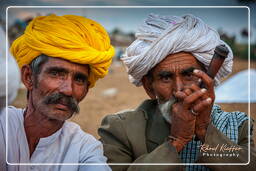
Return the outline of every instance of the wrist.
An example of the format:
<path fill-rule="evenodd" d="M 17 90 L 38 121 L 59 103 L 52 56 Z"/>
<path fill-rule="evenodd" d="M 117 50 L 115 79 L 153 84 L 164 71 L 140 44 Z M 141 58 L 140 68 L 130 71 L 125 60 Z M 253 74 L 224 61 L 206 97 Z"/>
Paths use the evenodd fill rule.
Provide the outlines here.
<path fill-rule="evenodd" d="M 179 152 L 183 149 L 186 143 L 179 139 L 171 136 L 169 136 L 170 141 L 169 139 L 170 146 L 171 145 L 176 148 L 176 151 Z"/>
<path fill-rule="evenodd" d="M 197 138 L 199 138 L 203 143 L 205 140 L 205 138 L 207 130 L 209 124 L 203 124 L 205 125 L 197 126 L 196 127 L 195 133 Z"/>

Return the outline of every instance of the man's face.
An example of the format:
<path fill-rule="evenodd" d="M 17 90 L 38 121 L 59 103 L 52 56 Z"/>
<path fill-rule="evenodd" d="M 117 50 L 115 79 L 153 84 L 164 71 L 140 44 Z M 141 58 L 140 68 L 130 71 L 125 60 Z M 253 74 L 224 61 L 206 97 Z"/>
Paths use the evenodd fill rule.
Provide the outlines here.
<path fill-rule="evenodd" d="M 85 96 L 88 91 L 88 85 L 89 67 L 87 66 L 74 63 L 58 58 L 50 58 L 47 62 L 41 66 L 41 71 L 38 75 L 32 89 L 30 93 L 32 98 L 30 102 L 32 103 L 36 111 L 49 118 L 58 120 L 63 121 L 71 117 L 74 113 L 79 111 L 78 104 Z"/>
<path fill-rule="evenodd" d="M 151 88 L 155 96 L 162 102 L 170 99 L 173 98 L 173 94 L 178 91 L 183 90 L 183 89 L 185 85 L 198 84 L 198 78 L 196 77 L 192 74 L 193 70 L 194 69 L 198 69 L 203 70 L 203 68 L 193 55 L 189 53 L 180 52 L 180 53 L 173 54 L 169 55 L 161 62 L 153 68 L 152 75 L 153 75 L 153 79 L 151 83 Z"/>

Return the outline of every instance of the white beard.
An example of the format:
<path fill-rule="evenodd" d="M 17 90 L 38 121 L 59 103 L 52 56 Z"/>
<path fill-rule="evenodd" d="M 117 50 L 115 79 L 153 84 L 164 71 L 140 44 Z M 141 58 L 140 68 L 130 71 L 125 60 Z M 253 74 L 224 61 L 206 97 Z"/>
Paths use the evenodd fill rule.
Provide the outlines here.
<path fill-rule="evenodd" d="M 173 103 L 175 103 L 176 100 L 173 98 L 167 101 L 163 102 L 160 101 L 158 97 L 158 107 L 162 115 L 166 121 L 170 124 L 171 124 L 171 107 Z"/>

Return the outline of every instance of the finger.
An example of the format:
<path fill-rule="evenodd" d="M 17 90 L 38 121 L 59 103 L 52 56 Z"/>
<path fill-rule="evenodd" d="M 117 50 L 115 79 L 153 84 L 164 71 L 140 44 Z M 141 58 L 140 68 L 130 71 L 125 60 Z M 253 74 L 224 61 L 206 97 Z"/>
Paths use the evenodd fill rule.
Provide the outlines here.
<path fill-rule="evenodd" d="M 184 89 L 190 89 L 194 91 L 197 91 L 201 89 L 198 85 L 194 84 L 190 84 L 192 85 L 186 85 L 185 84 Z"/>
<path fill-rule="evenodd" d="M 172 116 L 172 121 L 176 121 L 175 120 L 177 121 L 177 119 L 181 121 L 191 121 L 196 119 L 197 118 L 193 115 L 189 113 L 192 111 L 186 110 L 182 110 L 184 109 L 182 105 L 181 107 L 179 103 L 174 103 L 172 106 L 172 113 L 171 118 Z"/>
<path fill-rule="evenodd" d="M 197 81 L 197 85 L 199 85 L 199 87 L 202 83 L 202 79 L 200 77 Z"/>
<path fill-rule="evenodd" d="M 180 100 L 182 100 L 186 98 L 187 96 L 184 92 L 180 91 L 178 91 L 174 93 L 174 97 Z"/>
<path fill-rule="evenodd" d="M 192 115 L 197 116 L 198 114 L 198 112 L 193 110 L 192 108 L 191 111 Z"/>
<path fill-rule="evenodd" d="M 205 91 L 205 90 L 201 90 L 206 88 L 201 88 L 198 85 L 195 84 L 191 84 L 190 86 L 184 86 L 184 88 L 189 88 L 192 89 L 195 92 L 195 91 L 199 91 L 199 90 Z M 207 91 L 206 92 L 202 97 L 204 99 L 208 98 L 208 96 L 207 96 Z M 206 90 L 208 90 L 206 89 Z"/>
<path fill-rule="evenodd" d="M 212 89 L 214 85 L 214 80 L 208 75 L 204 72 L 200 70 L 196 69 L 193 71 L 193 75 L 194 75 L 200 78 L 206 87 L 208 89 Z"/>
<path fill-rule="evenodd" d="M 206 89 L 202 88 L 204 89 L 201 89 L 193 93 L 184 99 L 184 103 L 188 105 L 193 104 L 191 103 L 195 103 L 196 100 L 200 98 L 206 93 Z"/>
<path fill-rule="evenodd" d="M 201 101 L 195 105 L 193 107 L 193 111 L 196 112 L 200 112 L 204 110 L 204 109 L 210 105 L 211 105 L 212 101 L 212 99 L 210 98 L 208 98 L 206 99 L 202 101 Z"/>
<path fill-rule="evenodd" d="M 191 89 L 187 88 L 183 91 L 187 96 L 188 96 L 192 94 L 192 93 Z"/>

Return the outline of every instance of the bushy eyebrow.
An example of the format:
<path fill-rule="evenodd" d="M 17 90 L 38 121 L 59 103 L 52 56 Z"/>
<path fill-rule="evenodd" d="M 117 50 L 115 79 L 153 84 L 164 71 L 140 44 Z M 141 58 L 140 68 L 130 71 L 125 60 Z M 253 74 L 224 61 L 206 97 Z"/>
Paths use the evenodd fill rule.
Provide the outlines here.
<path fill-rule="evenodd" d="M 65 73 L 69 73 L 70 72 L 66 69 L 61 67 L 50 67 L 46 69 L 46 72 L 49 73 L 53 71 Z"/>
<path fill-rule="evenodd" d="M 61 67 L 50 67 L 46 69 L 46 72 L 49 73 L 53 71 L 60 73 L 65 73 L 66 74 L 70 72 L 66 69 Z M 87 81 L 88 80 L 88 76 L 81 72 L 75 72 L 75 77 L 77 78 L 81 78 L 86 80 Z"/>
<path fill-rule="evenodd" d="M 181 73 L 183 75 L 189 74 L 193 73 L 193 70 L 197 68 L 193 67 L 189 67 L 189 68 L 182 70 Z"/>
<path fill-rule="evenodd" d="M 162 71 L 158 73 L 158 75 L 160 78 L 169 77 L 170 77 L 174 74 L 172 72 L 168 71 Z"/>

